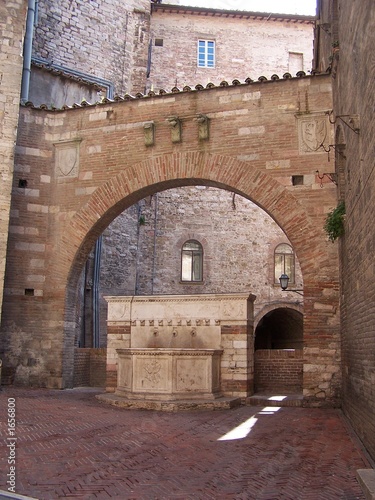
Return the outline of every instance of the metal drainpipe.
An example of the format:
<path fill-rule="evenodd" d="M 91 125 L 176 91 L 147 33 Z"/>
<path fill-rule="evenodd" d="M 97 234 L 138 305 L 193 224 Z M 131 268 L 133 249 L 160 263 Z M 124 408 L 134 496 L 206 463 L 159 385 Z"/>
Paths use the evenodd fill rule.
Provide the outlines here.
<path fill-rule="evenodd" d="M 158 206 L 158 193 L 156 193 L 155 195 L 155 199 L 154 220 L 154 231 L 153 252 L 153 263 L 152 270 L 151 291 L 151 295 L 155 294 L 154 293 L 154 287 L 155 271 L 156 251 L 156 240 L 157 226 Z"/>
<path fill-rule="evenodd" d="M 139 202 L 137 202 L 137 220 L 136 222 L 137 226 L 136 245 L 137 243 L 136 249 L 135 270 L 135 278 L 134 291 L 134 295 L 138 295 L 139 278 L 138 267 L 139 252 L 140 230 L 140 222 L 139 224 L 141 213 L 141 207 Z"/>
<path fill-rule="evenodd" d="M 34 26 L 36 9 L 36 0 L 28 0 L 28 7 L 26 23 L 26 28 L 23 51 L 23 68 L 21 88 L 21 102 L 24 103 L 28 101 L 30 83 L 31 67 L 31 63 L 32 47 Z"/>
<path fill-rule="evenodd" d="M 93 304 L 93 348 L 100 348 L 100 336 L 99 331 L 100 327 L 99 320 L 100 322 L 99 299 L 99 292 L 100 270 L 101 251 L 102 245 L 102 235 L 97 240 L 95 245 L 94 258 L 93 281 L 93 294 L 92 298 Z"/>

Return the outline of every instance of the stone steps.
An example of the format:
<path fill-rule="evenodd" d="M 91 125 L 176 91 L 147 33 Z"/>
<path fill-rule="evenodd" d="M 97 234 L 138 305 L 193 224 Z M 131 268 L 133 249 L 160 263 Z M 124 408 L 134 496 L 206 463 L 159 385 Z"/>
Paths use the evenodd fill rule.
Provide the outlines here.
<path fill-rule="evenodd" d="M 274 394 L 257 393 L 246 398 L 245 404 L 249 406 L 263 406 L 286 407 L 301 407 L 303 403 L 303 393 L 288 394 L 284 394 L 280 393 Z"/>
<path fill-rule="evenodd" d="M 168 400 L 164 401 L 148 400 L 138 400 L 125 398 L 113 393 L 106 393 L 104 394 L 95 395 L 98 400 L 108 404 L 126 409 L 135 409 L 164 411 L 168 412 L 192 410 L 218 410 L 234 408 L 241 405 L 241 398 L 237 398 L 223 397 L 215 399 L 205 400 Z"/>

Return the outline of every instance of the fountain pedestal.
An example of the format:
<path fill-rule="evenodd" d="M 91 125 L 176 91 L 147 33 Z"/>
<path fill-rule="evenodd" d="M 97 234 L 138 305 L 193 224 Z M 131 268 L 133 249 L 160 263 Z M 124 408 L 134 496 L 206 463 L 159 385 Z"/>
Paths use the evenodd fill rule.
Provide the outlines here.
<path fill-rule="evenodd" d="M 107 391 L 113 395 L 106 398 L 114 404 L 129 407 L 145 407 L 160 408 L 169 404 L 169 408 L 188 407 L 187 401 L 194 405 L 217 407 L 226 399 L 244 399 L 253 393 L 253 309 L 254 295 L 245 293 L 233 294 L 163 295 L 142 296 L 106 297 L 108 304 Z"/>
<path fill-rule="evenodd" d="M 222 396 L 220 389 L 220 363 L 222 350 L 218 349 L 159 348 L 126 348 L 117 350 L 118 358 L 118 377 L 116 394 L 132 399 L 153 400 L 214 399 Z"/>

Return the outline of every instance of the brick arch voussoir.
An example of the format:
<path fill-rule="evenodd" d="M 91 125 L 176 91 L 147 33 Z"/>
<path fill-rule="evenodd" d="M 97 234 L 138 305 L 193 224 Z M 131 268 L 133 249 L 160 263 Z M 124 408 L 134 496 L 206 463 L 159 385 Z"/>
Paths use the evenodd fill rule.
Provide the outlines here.
<path fill-rule="evenodd" d="M 63 246 L 69 250 L 64 254 L 66 268 L 70 267 L 70 272 L 75 274 L 74 264 L 79 254 L 81 263 L 88 254 L 95 240 L 117 215 L 130 206 L 146 196 L 169 188 L 200 184 L 223 188 L 237 193 L 254 202 L 269 214 L 279 225 L 287 235 L 302 263 L 305 250 L 311 255 L 310 242 L 321 235 L 314 226 L 306 209 L 290 192 L 267 173 L 235 158 L 208 153 L 196 152 L 186 152 L 154 157 L 137 164 L 125 167 L 118 175 L 109 179 L 93 193 L 84 206 L 73 215 L 68 229 L 62 236 Z M 309 241 L 309 248 L 304 248 L 300 241 Z"/>
<path fill-rule="evenodd" d="M 288 302 L 288 303 L 280 301 L 279 302 L 275 302 L 271 304 L 267 304 L 255 315 L 254 320 L 254 333 L 262 318 L 268 313 L 278 309 L 288 309 L 299 312 L 302 316 L 304 312 L 303 304 L 296 304 Z"/>

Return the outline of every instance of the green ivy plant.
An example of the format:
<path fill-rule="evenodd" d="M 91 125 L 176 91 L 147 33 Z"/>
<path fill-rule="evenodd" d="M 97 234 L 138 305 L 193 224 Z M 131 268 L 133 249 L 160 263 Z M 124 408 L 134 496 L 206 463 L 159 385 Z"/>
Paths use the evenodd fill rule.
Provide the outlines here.
<path fill-rule="evenodd" d="M 337 207 L 328 213 L 324 226 L 324 229 L 327 234 L 330 241 L 333 242 L 344 234 L 345 207 L 345 204 L 342 200 L 337 206 Z"/>

